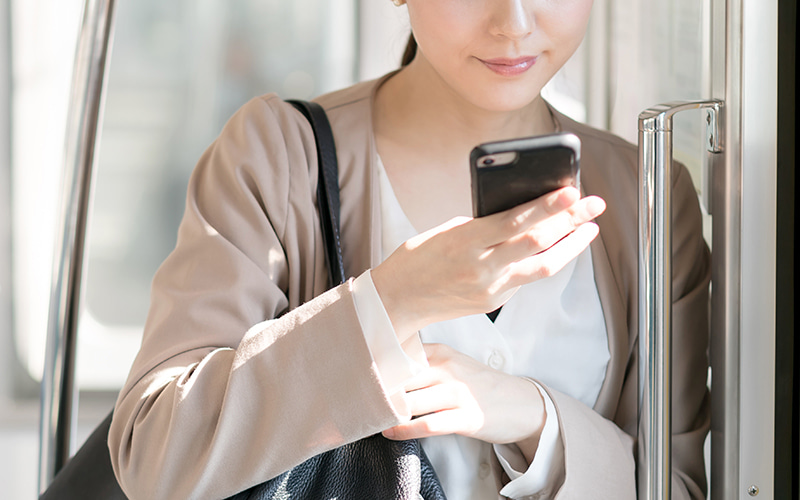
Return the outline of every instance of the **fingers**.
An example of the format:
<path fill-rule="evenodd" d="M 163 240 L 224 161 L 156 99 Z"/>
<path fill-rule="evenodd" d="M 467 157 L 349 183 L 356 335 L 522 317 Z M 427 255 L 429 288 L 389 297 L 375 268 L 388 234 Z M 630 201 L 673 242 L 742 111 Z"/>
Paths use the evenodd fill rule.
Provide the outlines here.
<path fill-rule="evenodd" d="M 505 212 L 477 219 L 455 218 L 444 224 L 410 239 L 381 264 L 371 270 L 372 280 L 398 337 L 402 340 L 430 323 L 496 309 L 512 296 L 517 286 L 508 284 L 526 274 L 533 277 L 523 282 L 533 281 L 536 276 L 547 276 L 580 253 L 568 252 L 564 256 L 527 261 L 530 256 L 539 254 L 565 239 L 583 249 L 594 236 L 583 238 L 588 229 L 581 227 L 605 210 L 605 204 L 600 198 L 592 196 L 581 199 L 578 189 L 567 187 L 548 194 L 538 199 Z M 541 261 L 546 267 L 540 271 L 527 265 Z M 559 248 L 571 249 L 571 245 L 563 244 Z"/>
<path fill-rule="evenodd" d="M 481 218 L 476 220 L 475 224 L 481 226 L 478 230 L 482 234 L 487 247 L 499 244 L 533 229 L 538 225 L 557 215 L 561 215 L 563 221 L 573 221 L 573 229 L 581 223 L 589 221 L 601 213 L 605 206 L 600 198 L 592 196 L 581 199 L 579 191 L 573 187 L 566 187 L 547 194 L 537 199 L 504 212 Z"/>
<path fill-rule="evenodd" d="M 528 282 L 554 275 L 573 259 L 583 252 L 599 233 L 599 227 L 594 223 L 589 222 L 580 226 L 574 231 L 550 247 L 548 250 L 523 259 L 512 264 L 508 283 L 512 286 L 518 286 Z"/>
<path fill-rule="evenodd" d="M 538 388 L 527 380 L 495 370 L 444 344 L 425 344 L 424 348 L 429 359 L 428 373 L 406 388 L 405 400 L 413 420 L 383 431 L 387 438 L 401 440 L 451 434 L 457 434 L 475 438 L 491 443 L 510 443 L 536 436 L 537 441 L 545 417 L 543 400 Z"/>
<path fill-rule="evenodd" d="M 465 363 L 470 364 L 473 360 L 444 344 L 423 344 L 431 366 L 406 385 L 406 403 L 410 413 L 415 419 L 383 432 L 386 437 L 394 439 L 408 439 L 438 435 L 472 431 L 476 429 L 473 421 L 482 419 L 478 404 L 468 385 L 455 374 L 461 372 L 457 367 Z"/>
<path fill-rule="evenodd" d="M 414 416 L 421 416 L 440 411 L 452 409 L 459 407 L 466 399 L 464 392 L 466 388 L 457 384 L 440 384 L 412 391 L 406 393 L 406 400 L 410 413 Z"/>
<path fill-rule="evenodd" d="M 469 434 L 480 428 L 483 424 L 483 420 L 479 413 L 472 412 L 461 409 L 454 409 L 429 414 L 383 431 L 383 435 L 389 439 L 400 440 L 416 439 L 449 434 Z"/>
<path fill-rule="evenodd" d="M 453 380 L 451 373 L 453 369 L 452 363 L 442 370 L 443 365 L 447 365 L 450 360 L 462 360 L 467 356 L 446 344 L 436 343 L 423 343 L 422 346 L 429 365 L 427 368 L 423 370 L 407 382 L 404 387 L 405 393 L 411 393 Z M 414 415 L 419 415 L 419 413 L 414 413 Z"/>
<path fill-rule="evenodd" d="M 510 238 L 506 241 L 491 248 L 484 256 L 484 260 L 494 260 L 501 264 L 517 261 L 544 251 L 548 249 L 568 235 L 601 214 L 605 209 L 605 204 L 603 200 L 597 197 L 587 197 L 565 210 L 559 212 L 539 222 L 526 231 Z"/>

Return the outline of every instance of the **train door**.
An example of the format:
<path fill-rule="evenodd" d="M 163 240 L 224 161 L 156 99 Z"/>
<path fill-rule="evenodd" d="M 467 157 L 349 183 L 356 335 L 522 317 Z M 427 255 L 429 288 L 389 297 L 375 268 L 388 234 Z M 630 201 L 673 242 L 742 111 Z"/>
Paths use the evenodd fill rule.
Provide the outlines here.
<path fill-rule="evenodd" d="M 634 113 L 662 102 L 717 99 L 723 102 L 721 137 L 713 138 L 705 120 L 712 116 L 695 112 L 674 116 L 672 140 L 675 158 L 689 166 L 705 211 L 705 234 L 712 251 L 711 351 L 712 427 L 710 438 L 710 497 L 715 499 L 750 498 L 797 498 L 797 377 L 794 370 L 793 301 L 794 170 L 796 2 L 737 0 L 675 0 L 670 2 L 596 1 L 595 21 L 588 37 L 599 62 L 589 64 L 590 71 L 601 72 L 596 97 L 587 99 L 587 121 L 636 141 Z M 708 154 L 708 142 L 721 139 L 720 154 Z"/>
<path fill-rule="evenodd" d="M 710 448 L 711 498 L 797 498 L 797 441 L 796 386 L 792 299 L 794 293 L 792 244 L 794 231 L 794 85 L 796 34 L 796 7 L 794 2 L 738 0 L 647 2 L 612 0 L 595 2 L 596 12 L 589 38 L 599 62 L 586 66 L 601 73 L 596 97 L 587 100 L 587 121 L 636 141 L 634 113 L 664 101 L 717 99 L 723 102 L 721 137 L 714 138 L 705 121 L 712 116 L 693 112 L 675 116 L 672 141 L 675 157 L 689 166 L 706 212 L 705 233 L 713 254 L 711 348 L 712 426 Z M 707 154 L 708 142 L 721 139 L 720 154 Z"/>

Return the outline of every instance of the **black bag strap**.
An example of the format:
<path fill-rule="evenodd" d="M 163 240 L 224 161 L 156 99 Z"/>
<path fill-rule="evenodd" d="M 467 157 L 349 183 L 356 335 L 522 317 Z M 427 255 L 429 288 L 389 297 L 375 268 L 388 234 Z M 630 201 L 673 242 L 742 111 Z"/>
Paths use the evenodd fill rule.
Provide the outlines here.
<path fill-rule="evenodd" d="M 331 287 L 346 282 L 341 246 L 339 218 L 340 214 L 340 205 L 338 175 L 338 164 L 334 139 L 331 127 L 324 109 L 318 103 L 299 100 L 287 100 L 307 118 L 314 132 L 317 152 L 319 171 L 317 193 L 319 211 L 323 240 L 325 246 Z"/>

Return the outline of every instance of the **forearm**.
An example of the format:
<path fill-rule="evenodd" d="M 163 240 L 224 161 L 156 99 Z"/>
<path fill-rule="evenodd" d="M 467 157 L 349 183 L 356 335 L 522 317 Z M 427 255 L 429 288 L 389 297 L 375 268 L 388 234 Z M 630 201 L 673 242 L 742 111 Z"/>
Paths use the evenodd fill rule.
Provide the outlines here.
<path fill-rule="evenodd" d="M 237 349 L 197 349 L 168 360 L 138 382 L 118 402 L 110 435 L 112 461 L 123 488 L 133 498 L 153 498 L 224 497 L 270 478 L 320 452 L 379 431 L 398 422 L 398 418 L 384 392 L 358 326 L 349 291 L 335 289 L 262 329 L 250 330 Z"/>

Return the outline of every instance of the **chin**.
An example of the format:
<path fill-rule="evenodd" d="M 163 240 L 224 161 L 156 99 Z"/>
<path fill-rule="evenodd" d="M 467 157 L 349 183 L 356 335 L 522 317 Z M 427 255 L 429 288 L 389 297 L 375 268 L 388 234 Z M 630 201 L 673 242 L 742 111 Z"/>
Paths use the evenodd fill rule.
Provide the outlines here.
<path fill-rule="evenodd" d="M 540 87 L 531 85 L 520 89 L 508 88 L 508 86 L 501 86 L 485 90 L 478 95 L 474 95 L 470 100 L 472 104 L 487 111 L 496 112 L 510 112 L 519 110 L 529 105 L 539 97 Z"/>
<path fill-rule="evenodd" d="M 539 97 L 540 92 L 546 81 L 541 74 L 529 74 L 519 78 L 510 79 L 484 75 L 480 78 L 473 78 L 471 82 L 479 84 L 462 87 L 462 96 L 466 97 L 469 102 L 481 109 L 494 112 L 509 112 L 519 110 L 529 105 Z"/>

